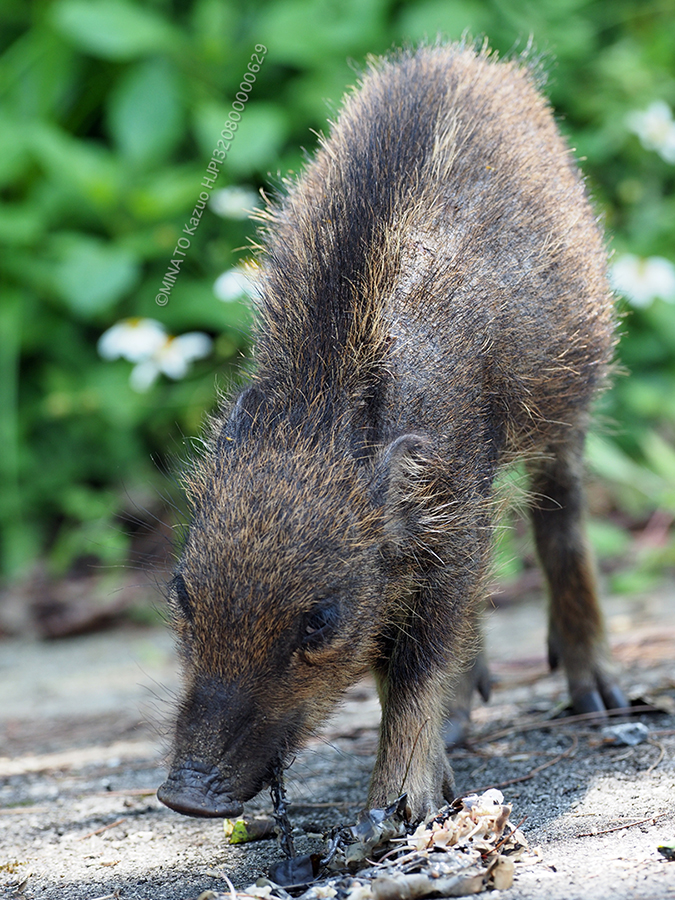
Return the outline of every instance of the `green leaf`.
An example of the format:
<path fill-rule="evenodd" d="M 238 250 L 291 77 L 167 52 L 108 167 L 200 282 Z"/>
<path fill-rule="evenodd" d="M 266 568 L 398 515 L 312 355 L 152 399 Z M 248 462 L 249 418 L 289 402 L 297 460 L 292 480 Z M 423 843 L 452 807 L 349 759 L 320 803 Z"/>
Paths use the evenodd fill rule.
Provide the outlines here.
<path fill-rule="evenodd" d="M 654 331 L 668 348 L 671 361 L 675 353 L 675 306 L 658 298 L 645 311 L 645 318 L 648 320 Z"/>
<path fill-rule="evenodd" d="M 220 132 L 225 126 L 231 106 L 221 103 L 207 101 L 196 105 L 193 115 L 193 130 L 203 157 L 210 159 L 212 152 L 220 138 Z"/>
<path fill-rule="evenodd" d="M 142 165 L 163 160 L 172 152 L 180 138 L 182 122 L 181 85 L 175 67 L 164 59 L 153 59 L 136 64 L 121 78 L 109 98 L 108 119 L 110 131 L 122 154 L 132 162 Z"/>
<path fill-rule="evenodd" d="M 2 337 L 0 344 L 0 445 L 2 449 L 0 456 L 0 480 L 2 487 L 0 494 L 0 567 L 6 575 L 15 576 L 33 560 L 39 551 L 42 535 L 27 521 L 25 499 L 21 488 L 20 467 L 23 449 L 21 439 L 24 412 L 19 404 L 19 382 L 21 334 L 26 324 L 22 320 L 26 302 L 26 294 L 5 287 L 0 306 L 0 333 Z"/>
<path fill-rule="evenodd" d="M 178 38 L 172 27 L 155 13 L 125 0 L 59 0 L 52 9 L 52 20 L 57 29 L 81 49 L 96 56 L 114 60 L 128 60 L 153 52 L 170 50 L 178 44 Z"/>
<path fill-rule="evenodd" d="M 25 245 L 33 243 L 45 229 L 46 225 L 45 217 L 36 204 L 6 204 L 0 208 L 0 241 L 9 246 L 14 245 Z"/>
<path fill-rule="evenodd" d="M 675 448 L 661 437 L 656 431 L 652 429 L 644 435 L 641 444 L 646 459 L 652 468 L 664 481 L 664 490 L 660 497 L 661 505 L 673 505 L 675 501 Z"/>
<path fill-rule="evenodd" d="M 186 166 L 173 165 L 156 173 L 149 173 L 140 185 L 129 192 L 127 201 L 129 209 L 133 216 L 142 222 L 161 221 L 163 225 L 166 220 L 181 213 L 184 217 L 181 229 L 188 218 L 204 188 L 201 184 L 206 166 L 198 166 L 192 165 Z M 180 236 L 180 232 L 176 232 L 176 239 Z"/>
<path fill-rule="evenodd" d="M 638 567 L 616 572 L 611 574 L 609 578 L 610 589 L 613 594 L 622 594 L 624 595 L 639 594 L 645 595 L 654 590 L 658 586 L 660 579 L 657 573 L 647 571 L 640 567 Z"/>
<path fill-rule="evenodd" d="M 288 133 L 288 124 L 286 115 L 282 107 L 272 104 L 251 102 L 244 109 L 240 126 L 235 136 L 224 163 L 224 169 L 240 175 L 249 175 L 256 171 L 263 173 L 275 168 L 275 164 Z"/>
<path fill-rule="evenodd" d="M 453 0 L 452 4 L 444 0 L 426 0 L 428 1 L 404 7 L 398 27 L 408 39 L 418 40 L 426 38 L 433 40 L 439 33 L 454 39 L 459 39 L 465 31 L 474 36 L 484 33 L 490 24 L 490 15 L 481 4 L 466 2 L 466 0 Z"/>
<path fill-rule="evenodd" d="M 55 126 L 37 123 L 27 131 L 32 153 L 42 165 L 56 184 L 60 186 L 67 185 L 88 200 L 93 206 L 106 209 L 118 205 L 122 182 L 122 171 L 118 162 L 107 149 L 94 143 L 75 139 Z"/>
<path fill-rule="evenodd" d="M 114 509 L 107 516 L 75 524 L 68 522 L 63 524 L 49 552 L 50 569 L 53 575 L 62 576 L 77 557 L 86 554 L 95 554 L 105 566 L 120 566 L 128 555 L 130 539 L 113 519 Z"/>
<path fill-rule="evenodd" d="M 20 494 L 18 486 L 20 427 L 19 388 L 19 381 L 21 334 L 24 327 L 22 320 L 22 312 L 26 303 L 26 295 L 22 292 L 4 288 L 0 310 L 0 331 L 2 338 L 0 345 L 0 445 L 4 449 L 0 456 L 0 471 L 3 487 L 0 497 L 0 512 L 8 512 L 13 518 L 20 512 Z"/>
<path fill-rule="evenodd" d="M 64 236 L 60 248 L 60 260 L 57 264 L 54 276 L 55 288 L 74 314 L 86 316 L 93 316 L 109 308 L 136 284 L 139 276 L 139 266 L 135 257 L 126 249 L 85 236 L 69 237 Z"/>
<path fill-rule="evenodd" d="M 237 42 L 237 10 L 234 4 L 227 4 L 219 0 L 199 0 L 193 6 L 191 23 L 195 49 L 201 61 L 207 60 L 219 65 L 222 59 L 231 55 Z"/>
<path fill-rule="evenodd" d="M 603 478 L 614 481 L 623 486 L 639 493 L 647 497 L 652 497 L 658 494 L 663 486 L 661 480 L 657 475 L 635 462 L 616 445 L 592 433 L 588 435 L 586 446 L 586 454 L 590 467 Z"/>
<path fill-rule="evenodd" d="M 264 172 L 273 169 L 289 131 L 287 114 L 280 106 L 269 103 L 250 101 L 241 113 L 241 120 L 228 149 L 222 168 L 223 172 L 231 172 L 239 176 L 249 175 L 254 172 Z M 224 104 L 204 103 L 196 110 L 194 128 L 204 157 L 208 160 L 220 137 L 231 107 Z"/>
<path fill-rule="evenodd" d="M 620 385 L 620 395 L 626 405 L 632 420 L 637 420 L 670 418 L 675 422 L 675 393 L 673 389 L 673 374 L 664 367 L 656 373 L 636 374 L 630 377 Z"/>
<path fill-rule="evenodd" d="M 159 319 L 171 333 L 178 334 L 188 330 L 204 330 L 217 331 L 228 329 L 246 334 L 250 332 L 253 315 L 251 309 L 244 301 L 225 303 L 216 298 L 211 281 L 197 280 L 188 277 L 188 272 L 182 272 L 177 277 L 169 298 L 167 305 L 161 307 L 156 304 L 155 298 L 163 277 L 163 273 L 158 276 L 156 283 L 145 283 L 142 290 L 138 291 L 138 300 L 136 305 L 137 315 Z M 167 257 L 167 267 L 170 261 Z"/>
<path fill-rule="evenodd" d="M 386 47 L 384 35 L 384 6 L 380 0 L 343 0 L 339 4 L 328 0 L 287 0 L 267 5 L 257 24 L 255 39 L 268 46 L 275 62 L 285 62 L 296 67 L 302 64 L 310 64 L 322 67 L 326 59 L 344 54 L 373 52 Z"/>
<path fill-rule="evenodd" d="M 31 161 L 27 151 L 25 133 L 21 123 L 10 116 L 0 115 L 0 187 L 3 187 L 22 175 Z"/>
<path fill-rule="evenodd" d="M 622 528 L 608 521 L 596 519 L 592 519 L 587 522 L 587 530 L 590 541 L 597 555 L 601 559 L 620 556 L 628 552 L 631 542 L 629 534 Z"/>
<path fill-rule="evenodd" d="M 5 50 L 0 58 L 0 93 L 18 117 L 25 120 L 29 118 L 54 115 L 64 102 L 72 102 L 73 94 L 77 92 L 77 68 L 74 50 L 65 43 L 59 35 L 40 26 L 28 29 Z"/>
<path fill-rule="evenodd" d="M 100 417 L 113 432 L 123 436 L 123 440 L 129 445 L 131 434 L 136 441 L 143 423 L 146 423 L 150 412 L 149 405 L 152 401 L 152 393 L 142 394 L 131 389 L 129 381 L 132 365 L 123 359 L 109 362 L 103 362 L 92 368 L 88 380 L 88 385 L 95 396 L 100 410 Z M 125 456 L 118 454 L 118 459 L 132 460 L 136 454 L 136 461 L 132 464 L 136 469 L 141 461 L 137 456 L 138 450 L 132 446 L 130 452 L 125 448 Z"/>
<path fill-rule="evenodd" d="M 69 484 L 64 489 L 61 495 L 61 505 L 64 513 L 73 518 L 83 522 L 101 518 L 114 513 L 116 509 L 116 499 L 110 491 L 95 490 L 84 484 Z"/>

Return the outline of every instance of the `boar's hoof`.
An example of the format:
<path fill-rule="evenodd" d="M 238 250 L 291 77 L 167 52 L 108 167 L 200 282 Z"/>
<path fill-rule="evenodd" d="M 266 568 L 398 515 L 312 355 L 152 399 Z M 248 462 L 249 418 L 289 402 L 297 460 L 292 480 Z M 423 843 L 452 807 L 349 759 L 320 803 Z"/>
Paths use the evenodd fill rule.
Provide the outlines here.
<path fill-rule="evenodd" d="M 620 688 L 615 685 L 610 685 L 603 693 L 603 697 L 605 705 L 607 709 L 623 709 L 628 708 L 632 705 L 629 700 Z"/>
<path fill-rule="evenodd" d="M 197 817 L 217 817 L 228 818 L 240 816 L 243 811 L 243 803 L 232 796 L 223 787 L 218 767 L 208 767 L 203 764 L 192 761 L 180 768 L 172 770 L 167 779 L 158 789 L 157 796 L 161 803 L 182 814 Z"/>
<path fill-rule="evenodd" d="M 573 712 L 577 714 L 596 712 L 603 712 L 609 709 L 620 709 L 627 708 L 631 705 L 621 690 L 615 685 L 610 685 L 599 690 L 595 689 L 586 691 L 582 693 L 573 693 L 572 698 Z"/>

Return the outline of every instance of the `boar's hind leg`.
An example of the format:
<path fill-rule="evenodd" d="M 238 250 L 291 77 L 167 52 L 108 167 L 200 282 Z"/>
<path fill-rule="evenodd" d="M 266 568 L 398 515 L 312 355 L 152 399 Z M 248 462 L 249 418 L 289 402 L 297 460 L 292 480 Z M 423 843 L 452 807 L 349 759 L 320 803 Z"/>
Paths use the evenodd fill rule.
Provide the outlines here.
<path fill-rule="evenodd" d="M 491 692 L 491 678 L 484 649 L 480 621 L 476 621 L 473 628 L 474 642 L 477 646 L 475 654 L 457 680 L 450 693 L 445 712 L 446 717 L 442 734 L 445 745 L 448 750 L 463 743 L 467 736 L 474 692 L 478 691 L 485 702 L 489 700 Z"/>
<path fill-rule="evenodd" d="M 586 543 L 583 522 L 582 454 L 584 434 L 577 431 L 573 440 L 553 448 L 550 456 L 537 461 L 530 466 L 532 498 L 531 513 L 538 554 L 546 574 L 550 593 L 548 646 L 550 666 L 554 670 L 561 661 L 567 676 L 570 694 L 575 712 L 581 713 L 627 706 L 625 697 L 614 681 L 611 669 L 601 610 L 598 603 L 593 566 Z"/>

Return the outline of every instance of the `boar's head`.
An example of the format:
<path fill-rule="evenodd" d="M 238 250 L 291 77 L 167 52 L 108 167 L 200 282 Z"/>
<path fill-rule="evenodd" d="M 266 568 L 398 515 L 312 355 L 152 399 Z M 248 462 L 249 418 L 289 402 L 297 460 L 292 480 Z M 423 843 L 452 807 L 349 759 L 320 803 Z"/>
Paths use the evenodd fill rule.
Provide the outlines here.
<path fill-rule="evenodd" d="M 181 813 L 198 816 L 233 816 L 241 813 L 241 805 L 269 783 L 278 764 L 282 764 L 318 726 L 343 693 L 372 662 L 385 618 L 385 585 L 381 567 L 382 504 L 374 501 L 372 467 L 359 466 L 350 454 L 328 441 L 290 439 L 283 428 L 262 438 L 231 424 L 239 414 L 235 411 L 199 465 L 187 477 L 193 504 L 193 520 L 171 587 L 171 605 L 184 669 L 183 694 L 176 722 L 171 772 L 157 793 L 162 802 Z"/>

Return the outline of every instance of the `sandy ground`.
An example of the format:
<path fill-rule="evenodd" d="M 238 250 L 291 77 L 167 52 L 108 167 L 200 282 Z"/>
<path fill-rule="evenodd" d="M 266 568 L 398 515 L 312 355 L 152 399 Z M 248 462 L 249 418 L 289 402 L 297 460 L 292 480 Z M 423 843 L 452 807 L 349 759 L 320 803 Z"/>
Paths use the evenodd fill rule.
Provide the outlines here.
<path fill-rule="evenodd" d="M 13 640 L 0 641 L 0 889 L 6 897 L 81 900 L 100 898 L 187 900 L 208 889 L 227 890 L 225 874 L 238 886 L 249 884 L 281 856 L 273 841 L 231 848 L 224 839 L 221 822 L 186 819 L 159 805 L 153 793 L 163 778 L 166 742 L 159 724 L 169 716 L 177 678 L 171 638 L 163 629 L 128 628 L 48 643 Z M 540 847 L 540 862 L 518 867 L 514 887 L 500 894 L 507 900 L 572 900 L 590 898 L 658 900 L 675 896 L 675 862 L 668 862 L 656 849 L 675 840 L 675 590 L 672 585 L 643 597 L 611 600 L 606 606 L 614 651 L 624 671 L 623 681 L 632 696 L 655 697 L 671 711 L 641 717 L 650 730 L 649 740 L 633 748 L 607 746 L 595 726 L 558 721 L 544 728 L 529 728 L 565 697 L 561 676 L 547 674 L 544 656 L 544 614 L 540 607 L 521 602 L 495 612 L 488 621 L 488 645 L 494 674 L 500 679 L 490 703 L 475 710 L 473 747 L 455 753 L 452 761 L 461 794 L 500 783 L 506 799 L 532 846 Z M 324 846 L 318 835 L 334 824 L 353 820 L 364 799 L 376 744 L 379 709 L 371 684 L 356 686 L 322 736 L 299 755 L 287 774 L 298 852 Z M 268 794 L 247 805 L 250 810 L 272 810 Z"/>

